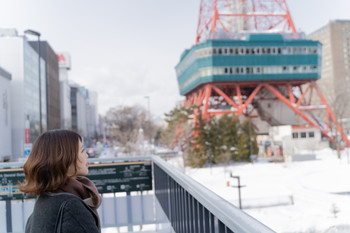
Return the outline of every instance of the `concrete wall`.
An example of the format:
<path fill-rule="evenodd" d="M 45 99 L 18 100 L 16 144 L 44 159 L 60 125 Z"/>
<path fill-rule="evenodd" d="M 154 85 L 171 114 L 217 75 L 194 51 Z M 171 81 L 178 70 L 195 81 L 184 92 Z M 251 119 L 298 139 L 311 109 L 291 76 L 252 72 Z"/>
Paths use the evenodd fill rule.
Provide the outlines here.
<path fill-rule="evenodd" d="M 0 162 L 8 158 L 12 155 L 12 149 L 11 144 L 12 146 L 11 119 L 11 88 L 10 90 L 11 75 L 0 67 L 0 130 Z"/>
<path fill-rule="evenodd" d="M 12 75 L 11 88 L 11 117 L 12 139 L 12 146 L 13 160 L 15 160 L 19 157 L 24 155 L 25 129 L 25 122 L 28 116 L 29 117 L 30 125 L 30 142 L 33 143 L 40 133 L 39 120 L 40 119 L 39 112 L 39 95 L 38 62 L 38 55 L 34 49 L 29 44 L 26 38 L 21 36 L 10 36 L 8 37 L 0 37 L 0 64 Z M 45 70 L 45 61 L 41 58 L 41 66 L 43 73 Z"/>

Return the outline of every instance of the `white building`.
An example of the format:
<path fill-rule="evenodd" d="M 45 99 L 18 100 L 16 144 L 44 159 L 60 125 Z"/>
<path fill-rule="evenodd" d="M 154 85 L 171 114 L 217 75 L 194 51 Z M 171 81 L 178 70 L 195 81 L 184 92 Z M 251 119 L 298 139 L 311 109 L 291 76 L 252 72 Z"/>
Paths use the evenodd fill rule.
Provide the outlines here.
<path fill-rule="evenodd" d="M 259 151 L 259 157 L 280 158 L 290 162 L 293 158 L 303 154 L 307 151 L 310 153 L 313 151 L 329 147 L 329 140 L 322 138 L 321 131 L 317 128 L 309 126 L 298 126 L 285 125 L 281 126 L 276 126 L 270 127 L 268 135 L 258 135 Z"/>
<path fill-rule="evenodd" d="M 61 110 L 61 128 L 67 129 L 71 129 L 77 132 L 82 136 L 89 139 L 93 138 L 96 134 L 97 129 L 98 125 L 97 120 L 97 93 L 90 91 L 83 87 L 69 80 L 68 73 L 71 68 L 71 58 L 69 53 L 58 53 L 57 55 L 59 59 L 60 92 Z"/>
<path fill-rule="evenodd" d="M 11 91 L 10 86 L 11 78 L 11 74 L 6 71 L 0 67 L 0 162 L 1 162 L 11 157 L 12 153 L 12 149 L 11 145 L 12 140 L 11 135 L 11 117 L 10 113 L 11 103 Z"/>
<path fill-rule="evenodd" d="M 60 110 L 61 128 L 64 129 L 72 129 L 72 114 L 71 109 L 72 111 L 71 102 L 71 96 L 70 98 L 71 93 L 68 76 L 68 72 L 71 68 L 71 59 L 69 54 L 67 53 L 59 53 L 57 54 L 59 61 L 59 69 L 60 91 Z"/>
<path fill-rule="evenodd" d="M 85 88 L 80 86 L 81 85 L 70 83 L 71 88 L 71 92 L 70 97 L 71 95 L 72 117 L 72 130 L 76 131 L 77 132 L 83 137 L 88 137 L 88 124 L 87 120 L 88 116 L 87 108 L 88 106 L 87 101 L 86 90 Z"/>
<path fill-rule="evenodd" d="M 89 91 L 89 104 L 90 114 L 89 112 L 90 117 L 89 128 L 89 135 L 92 137 L 99 135 L 99 129 L 98 110 L 98 96 L 97 92 L 93 91 Z"/>
<path fill-rule="evenodd" d="M 12 141 L 12 146 L 13 160 L 15 160 L 19 157 L 24 155 L 24 148 L 25 144 L 33 143 L 40 133 L 39 81 L 39 74 L 38 53 L 32 47 L 25 36 L 19 36 L 15 29 L 0 29 L 0 63 L 12 76 L 12 80 L 10 85 L 11 89 L 11 119 Z M 45 71 L 46 64 L 42 58 L 40 61 L 41 81 L 42 87 L 46 88 Z M 29 137 L 25 137 L 25 131 L 26 119 L 29 119 L 29 125 L 30 133 Z M 47 125 L 46 115 L 43 114 L 41 119 L 44 125 Z M 46 90 L 42 89 L 41 92 L 42 98 L 46 98 Z M 46 106 L 44 103 L 42 106 L 43 113 L 46 113 Z"/>

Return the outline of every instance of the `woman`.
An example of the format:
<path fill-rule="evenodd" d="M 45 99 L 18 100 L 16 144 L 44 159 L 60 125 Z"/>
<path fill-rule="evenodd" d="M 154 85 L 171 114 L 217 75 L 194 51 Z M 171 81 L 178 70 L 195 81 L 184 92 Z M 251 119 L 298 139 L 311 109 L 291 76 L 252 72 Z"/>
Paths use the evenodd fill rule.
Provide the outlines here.
<path fill-rule="evenodd" d="M 24 165 L 25 183 L 21 185 L 21 191 L 29 194 L 38 196 L 32 215 L 28 219 L 25 232 L 28 233 L 54 232 L 71 233 L 97 233 L 101 231 L 99 218 L 97 209 L 101 203 L 101 198 L 98 193 L 95 185 L 90 180 L 83 176 L 88 174 L 88 170 L 87 155 L 83 148 L 81 136 L 73 131 L 65 130 L 52 130 L 44 133 L 35 141 L 28 159 Z"/>

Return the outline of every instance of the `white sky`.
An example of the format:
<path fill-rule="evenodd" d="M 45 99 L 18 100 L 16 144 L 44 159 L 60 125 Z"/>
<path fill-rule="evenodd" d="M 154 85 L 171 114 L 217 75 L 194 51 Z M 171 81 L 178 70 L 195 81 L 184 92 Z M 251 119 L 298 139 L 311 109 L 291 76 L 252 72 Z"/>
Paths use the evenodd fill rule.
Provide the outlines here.
<path fill-rule="evenodd" d="M 103 114 L 111 107 L 119 105 L 132 105 L 137 103 L 147 109 L 147 100 L 144 96 L 150 96 L 151 113 L 158 118 L 173 108 L 176 102 L 183 99 L 179 94 L 174 67 L 178 62 L 182 52 L 194 44 L 199 11 L 200 0 L 100 0 L 62 0 L 58 1 L 46 0 L 0 0 L 0 28 L 16 28 L 21 35 L 25 29 L 31 29 L 41 32 L 43 40 L 47 40 L 56 52 L 70 52 L 72 60 L 72 69 L 69 75 L 70 80 L 98 92 L 99 113 Z M 350 0 L 288 0 L 288 5 L 296 28 L 309 33 L 323 26 L 333 19 L 350 19 Z"/>

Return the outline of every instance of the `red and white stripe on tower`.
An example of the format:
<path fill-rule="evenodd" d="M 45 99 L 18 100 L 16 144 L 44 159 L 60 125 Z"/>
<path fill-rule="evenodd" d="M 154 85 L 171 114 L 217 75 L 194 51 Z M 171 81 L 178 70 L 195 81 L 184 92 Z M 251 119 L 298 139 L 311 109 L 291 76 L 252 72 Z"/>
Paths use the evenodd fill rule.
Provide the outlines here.
<path fill-rule="evenodd" d="M 196 38 L 196 43 L 209 39 L 221 39 L 226 38 L 237 39 L 246 34 L 257 33 L 267 33 L 271 32 L 284 33 L 289 33 L 294 34 L 295 39 L 297 36 L 296 30 L 285 0 L 201 0 L 199 17 Z"/>

